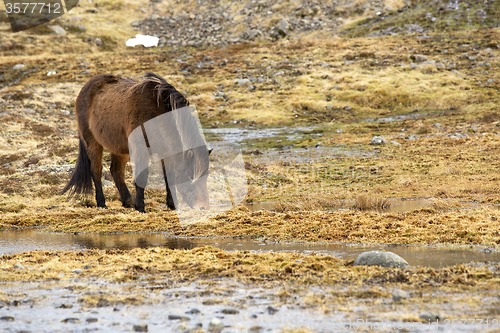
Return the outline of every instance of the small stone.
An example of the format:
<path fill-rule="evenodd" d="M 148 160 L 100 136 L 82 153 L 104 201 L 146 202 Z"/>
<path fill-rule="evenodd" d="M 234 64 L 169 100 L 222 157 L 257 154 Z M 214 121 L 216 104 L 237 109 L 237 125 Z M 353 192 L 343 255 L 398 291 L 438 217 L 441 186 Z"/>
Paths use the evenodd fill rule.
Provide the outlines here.
<path fill-rule="evenodd" d="M 78 274 L 82 273 L 82 269 L 74 269 L 76 270 L 72 270 L 71 272 L 77 274 Z"/>
<path fill-rule="evenodd" d="M 63 304 L 61 305 L 55 308 L 65 309 L 68 309 L 73 308 L 73 305 L 69 304 Z"/>
<path fill-rule="evenodd" d="M 395 289 L 392 295 L 392 297 L 394 302 L 399 302 L 404 299 L 408 298 L 408 293 L 400 289 Z"/>
<path fill-rule="evenodd" d="M 192 327 L 188 325 L 185 323 L 180 323 L 174 327 L 172 331 L 174 333 L 188 333 L 192 331 Z"/>
<path fill-rule="evenodd" d="M 251 84 L 251 81 L 248 79 L 236 79 L 235 82 L 238 86 L 247 86 Z"/>
<path fill-rule="evenodd" d="M 187 314 L 191 314 L 191 315 L 195 314 L 199 314 L 200 312 L 201 311 L 195 308 L 192 309 L 189 309 L 191 310 L 184 312 Z"/>
<path fill-rule="evenodd" d="M 96 38 L 94 41 L 95 45 L 99 47 L 101 47 L 103 44 L 102 40 L 100 38 Z"/>
<path fill-rule="evenodd" d="M 283 71 L 279 71 L 277 72 L 272 76 L 274 77 L 283 76 L 284 74 L 284 72 Z"/>
<path fill-rule="evenodd" d="M 112 187 L 114 186 L 113 182 L 112 182 L 108 180 L 104 179 L 102 182 L 102 186 L 105 188 Z"/>
<path fill-rule="evenodd" d="M 261 326 L 253 326 L 249 328 L 249 332 L 254 333 L 254 332 L 259 333 L 264 331 L 264 328 Z"/>
<path fill-rule="evenodd" d="M 83 269 L 87 270 L 92 268 L 92 266 L 90 265 L 85 265 Z"/>
<path fill-rule="evenodd" d="M 12 267 L 15 269 L 24 269 L 26 268 L 22 265 L 20 264 L 16 264 Z"/>
<path fill-rule="evenodd" d="M 397 145 L 398 146 L 402 144 L 396 141 L 391 141 L 390 143 L 394 145 Z"/>
<path fill-rule="evenodd" d="M 60 36 L 66 35 L 66 31 L 61 27 L 58 25 L 54 25 L 52 26 L 48 26 L 49 29 L 53 31 L 56 35 L 62 35 Z"/>
<path fill-rule="evenodd" d="M 75 324 L 80 323 L 80 322 L 79 318 L 75 318 L 72 317 L 64 319 L 61 321 L 64 323 L 70 323 Z"/>
<path fill-rule="evenodd" d="M 87 75 L 91 73 L 89 70 L 87 70 L 80 72 L 79 75 Z"/>
<path fill-rule="evenodd" d="M 86 321 L 88 323 L 93 323 L 98 322 L 98 318 L 87 318 Z"/>
<path fill-rule="evenodd" d="M 15 320 L 14 317 L 10 316 L 2 316 L 1 318 L 0 316 L 0 321 L 13 321 Z"/>
<path fill-rule="evenodd" d="M 436 127 L 442 129 L 443 127 L 440 123 L 436 123 L 432 125 L 434 126 L 432 127 Z"/>
<path fill-rule="evenodd" d="M 379 251 L 368 251 L 360 254 L 356 259 L 353 264 L 355 266 L 363 265 L 366 266 L 372 266 L 391 267 L 404 268 L 409 266 L 408 262 L 399 256 L 391 252 Z"/>
<path fill-rule="evenodd" d="M 438 314 L 425 313 L 421 313 L 423 314 L 420 314 L 419 318 L 424 320 L 428 322 L 436 322 L 437 320 L 442 321 L 444 321 L 445 318 L 442 316 Z"/>
<path fill-rule="evenodd" d="M 52 70 L 50 71 L 45 75 L 50 76 L 58 74 L 57 73 L 57 71 L 56 70 Z"/>
<path fill-rule="evenodd" d="M 159 15 L 155 13 L 153 13 L 150 18 L 151 20 L 155 20 L 159 19 Z"/>
<path fill-rule="evenodd" d="M 268 314 L 273 315 L 277 312 L 279 311 L 279 310 L 271 306 L 268 306 L 266 309 L 266 312 L 267 310 Z"/>
<path fill-rule="evenodd" d="M 343 109 L 346 111 L 350 111 L 353 109 L 349 106 L 347 106 Z"/>
<path fill-rule="evenodd" d="M 327 104 L 326 109 L 331 110 L 333 109 L 333 106 L 332 105 L 328 105 Z"/>
<path fill-rule="evenodd" d="M 440 69 L 445 69 L 446 67 L 443 63 L 439 62 L 435 64 L 436 67 Z"/>
<path fill-rule="evenodd" d="M 255 90 L 255 86 L 251 85 L 249 85 L 248 88 L 248 90 L 252 91 Z"/>
<path fill-rule="evenodd" d="M 35 112 L 35 110 L 34 109 L 24 108 L 22 109 L 20 109 L 20 111 L 26 114 L 34 114 Z"/>
<path fill-rule="evenodd" d="M 417 63 L 421 63 L 427 61 L 427 56 L 419 54 L 412 56 L 414 57 L 414 61 Z"/>
<path fill-rule="evenodd" d="M 215 333 L 219 333 L 224 329 L 224 325 L 221 321 L 221 320 L 217 318 L 213 318 L 210 322 L 208 328 L 208 332 Z"/>
<path fill-rule="evenodd" d="M 387 140 L 379 136 L 375 136 L 371 139 L 370 144 L 371 145 L 378 145 L 387 144 L 388 142 Z"/>
<path fill-rule="evenodd" d="M 148 332 L 148 325 L 144 323 L 143 324 L 135 325 L 133 327 L 133 331 L 136 332 Z"/>
<path fill-rule="evenodd" d="M 417 68 L 417 65 L 413 62 L 411 63 L 410 64 L 410 68 L 413 69 Z"/>
<path fill-rule="evenodd" d="M 169 315 L 168 318 L 170 320 L 179 320 L 185 322 L 183 321 L 187 321 L 192 320 L 189 317 L 177 315 L 173 314 L 174 315 Z"/>
<path fill-rule="evenodd" d="M 276 29 L 278 33 L 281 37 L 285 37 L 287 34 L 289 30 L 289 25 L 288 21 L 284 18 L 276 25 Z"/>
<path fill-rule="evenodd" d="M 239 310 L 232 308 L 225 308 L 227 309 L 223 309 L 221 312 L 224 314 L 234 315 L 239 313 Z"/>
<path fill-rule="evenodd" d="M 25 68 L 25 65 L 23 64 L 17 64 L 13 66 L 13 70 L 21 70 Z"/>

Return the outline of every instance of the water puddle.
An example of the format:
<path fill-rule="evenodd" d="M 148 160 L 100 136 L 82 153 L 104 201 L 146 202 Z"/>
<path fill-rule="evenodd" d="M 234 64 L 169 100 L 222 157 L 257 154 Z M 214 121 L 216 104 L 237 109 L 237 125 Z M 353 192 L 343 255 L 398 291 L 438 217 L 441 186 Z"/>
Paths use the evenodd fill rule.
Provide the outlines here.
<path fill-rule="evenodd" d="M 417 265 L 438 268 L 475 261 L 500 261 L 500 252 L 493 252 L 487 249 L 483 250 L 470 250 L 458 248 L 425 247 L 417 246 L 361 246 L 334 244 L 322 244 L 312 245 L 289 243 L 266 243 L 254 240 L 199 238 L 176 238 L 164 233 L 146 234 L 122 234 L 100 235 L 80 234 L 74 235 L 42 233 L 31 229 L 14 231 L 10 230 L 0 232 L 0 254 L 9 254 L 38 250 L 74 250 L 97 249 L 130 249 L 134 248 L 163 247 L 174 249 L 190 249 L 205 246 L 212 246 L 227 251 L 242 251 L 246 250 L 259 253 L 268 252 L 295 252 L 307 254 L 315 253 L 334 256 L 346 259 L 354 259 L 362 252 L 374 250 L 383 250 L 393 252 L 403 257 L 412 265 Z"/>

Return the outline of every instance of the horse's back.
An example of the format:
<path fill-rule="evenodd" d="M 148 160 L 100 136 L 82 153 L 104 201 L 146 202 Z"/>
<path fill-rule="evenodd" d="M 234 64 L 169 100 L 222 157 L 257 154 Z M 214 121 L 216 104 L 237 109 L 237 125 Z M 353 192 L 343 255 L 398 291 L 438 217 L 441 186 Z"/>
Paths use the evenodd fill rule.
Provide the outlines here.
<path fill-rule="evenodd" d="M 85 137 L 91 136 L 97 140 L 97 142 L 112 152 L 119 154 L 128 154 L 127 138 L 130 126 L 127 122 L 128 117 L 126 103 L 128 89 L 136 83 L 133 81 L 109 74 L 102 74 L 93 77 L 87 82 L 81 90 L 77 98 L 76 105 L 76 111 L 80 133 Z"/>

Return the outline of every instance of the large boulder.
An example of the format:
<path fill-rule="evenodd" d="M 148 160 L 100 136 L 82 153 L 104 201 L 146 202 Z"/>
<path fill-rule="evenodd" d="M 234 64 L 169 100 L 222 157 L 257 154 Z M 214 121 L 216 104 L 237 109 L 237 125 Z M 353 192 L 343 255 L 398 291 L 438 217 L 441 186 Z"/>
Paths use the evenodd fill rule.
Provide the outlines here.
<path fill-rule="evenodd" d="M 369 252 L 364 252 L 359 255 L 353 264 L 355 266 L 362 266 L 360 265 L 369 266 L 393 267 L 400 268 L 404 268 L 410 266 L 406 260 L 392 252 L 378 251 L 367 251 Z"/>

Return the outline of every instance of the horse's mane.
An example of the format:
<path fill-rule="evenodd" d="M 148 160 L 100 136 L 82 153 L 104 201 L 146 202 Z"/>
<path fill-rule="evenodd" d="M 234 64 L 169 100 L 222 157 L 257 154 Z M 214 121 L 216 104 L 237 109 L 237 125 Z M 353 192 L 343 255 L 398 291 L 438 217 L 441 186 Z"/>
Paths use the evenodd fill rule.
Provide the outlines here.
<path fill-rule="evenodd" d="M 175 110 L 181 101 L 185 105 L 189 105 L 189 104 L 185 97 L 163 78 L 159 74 L 149 72 L 145 74 L 145 79 L 141 82 L 134 85 L 133 89 L 138 92 L 144 93 L 146 89 L 152 89 L 157 101 L 158 106 L 160 106 L 161 101 L 164 101 L 167 106 L 170 106 L 171 110 Z"/>

